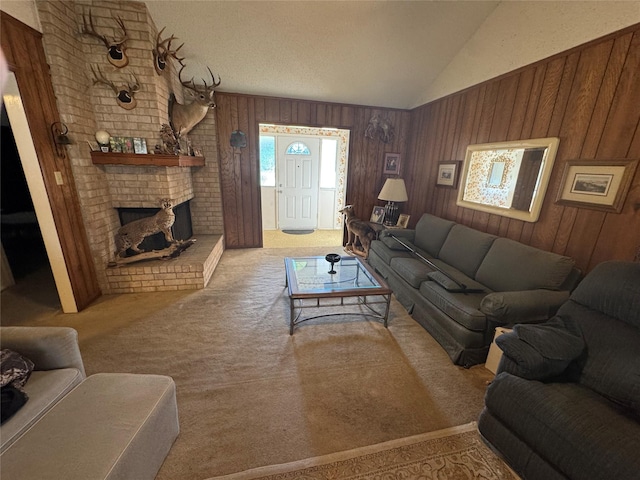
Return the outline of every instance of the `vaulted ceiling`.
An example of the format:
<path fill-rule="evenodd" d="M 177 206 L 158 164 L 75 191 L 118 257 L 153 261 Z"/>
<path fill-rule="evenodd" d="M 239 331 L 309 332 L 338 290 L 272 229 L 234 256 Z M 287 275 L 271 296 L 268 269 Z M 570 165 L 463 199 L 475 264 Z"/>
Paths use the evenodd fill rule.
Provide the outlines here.
<path fill-rule="evenodd" d="M 222 78 L 220 91 L 398 108 L 411 108 L 536 61 L 640 21 L 640 3 L 636 0 L 573 1 L 561 0 L 536 1 L 520 0 L 489 1 L 485 0 L 344 0 L 340 1 L 248 0 L 144 0 L 158 29 L 166 27 L 165 34 L 174 34 L 185 44 L 180 53 L 187 58 L 190 68 L 198 68 L 207 75 L 206 65 Z"/>
<path fill-rule="evenodd" d="M 207 65 L 222 78 L 221 91 L 308 99 L 342 103 L 408 108 L 415 106 L 420 96 L 497 6 L 499 1 L 187 1 L 174 2 L 151 0 L 145 2 L 154 21 L 159 29 L 166 27 L 165 34 L 174 33 L 185 45 L 180 52 L 189 62 Z"/>

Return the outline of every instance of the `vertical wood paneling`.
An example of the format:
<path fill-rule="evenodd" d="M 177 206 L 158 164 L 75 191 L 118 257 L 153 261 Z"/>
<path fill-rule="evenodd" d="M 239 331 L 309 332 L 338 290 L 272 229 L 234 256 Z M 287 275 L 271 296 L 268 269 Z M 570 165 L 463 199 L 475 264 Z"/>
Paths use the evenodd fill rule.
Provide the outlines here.
<path fill-rule="evenodd" d="M 376 198 L 386 178 L 383 174 L 384 154 L 388 152 L 400 153 L 404 157 L 401 166 L 401 176 L 407 167 L 405 154 L 411 117 L 408 111 L 265 97 L 217 93 L 218 106 L 216 110 L 221 183 L 224 213 L 225 241 L 227 248 L 262 247 L 261 207 L 259 177 L 259 122 L 345 128 L 350 129 L 349 167 L 347 175 L 347 202 L 355 204 L 357 216 L 368 219 L 373 206 L 383 204 Z M 395 136 L 393 143 L 385 144 L 379 140 L 365 138 L 364 133 L 371 117 L 375 113 L 388 117 L 394 126 Z M 248 146 L 243 149 L 233 149 L 228 142 L 230 134 L 234 129 L 241 129 L 247 136 Z"/>
<path fill-rule="evenodd" d="M 640 169 L 636 174 L 622 212 L 618 214 L 554 204 L 567 160 L 602 160 L 640 157 L 640 64 L 640 24 L 503 76 L 413 110 L 407 156 L 411 166 L 408 209 L 414 224 L 423 212 L 433 213 L 485 231 L 504 236 L 541 248 L 573 256 L 579 268 L 588 271 L 596 264 L 607 259 L 632 260 L 640 248 Z M 462 159 L 468 144 L 545 137 L 556 136 L 560 138 L 560 147 L 539 221 L 535 223 L 523 222 L 455 206 L 457 190 L 434 187 L 438 161 Z M 427 186 L 427 195 L 418 185 Z"/>

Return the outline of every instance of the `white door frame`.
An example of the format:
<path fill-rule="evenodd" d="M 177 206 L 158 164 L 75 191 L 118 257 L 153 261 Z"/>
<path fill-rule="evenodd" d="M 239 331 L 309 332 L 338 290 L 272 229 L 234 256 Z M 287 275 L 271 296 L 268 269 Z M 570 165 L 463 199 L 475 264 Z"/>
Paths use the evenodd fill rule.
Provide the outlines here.
<path fill-rule="evenodd" d="M 316 137 L 331 138 L 337 140 L 338 144 L 336 176 L 336 187 L 330 191 L 320 188 L 320 199 L 319 212 L 323 219 L 319 228 L 343 229 L 343 219 L 339 211 L 345 204 L 347 181 L 349 140 L 350 131 L 345 129 L 308 127 L 267 124 L 259 124 L 259 135 L 275 136 L 277 141 L 278 135 L 292 135 L 302 137 Z M 275 187 L 261 187 L 263 224 L 267 230 L 271 228 L 277 228 L 277 180 Z M 330 203 L 331 214 L 323 215 L 323 210 Z"/>
<path fill-rule="evenodd" d="M 77 313 L 78 309 L 75 300 L 69 274 L 58 235 L 50 202 L 47 193 L 30 129 L 28 123 L 21 96 L 15 79 L 15 75 L 11 72 L 8 76 L 7 83 L 4 90 L 3 99 L 8 117 L 13 131 L 16 144 L 34 206 L 36 215 L 52 270 L 62 309 L 64 313 Z"/>

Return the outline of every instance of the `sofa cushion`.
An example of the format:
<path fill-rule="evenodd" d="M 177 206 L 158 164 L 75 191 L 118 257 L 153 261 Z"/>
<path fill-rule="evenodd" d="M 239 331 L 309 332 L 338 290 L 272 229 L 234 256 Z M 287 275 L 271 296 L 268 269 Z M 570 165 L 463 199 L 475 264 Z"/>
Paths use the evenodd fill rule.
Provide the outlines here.
<path fill-rule="evenodd" d="M 505 238 L 497 238 L 493 243 L 477 271 L 475 279 L 495 291 L 510 291 L 542 289 L 558 290 L 573 268 L 575 262 L 571 258 L 548 252 Z"/>
<path fill-rule="evenodd" d="M 428 279 L 428 274 L 433 270 L 420 260 L 415 258 L 396 257 L 391 260 L 390 265 L 395 272 L 404 280 L 414 288 L 419 288 L 421 283 L 427 279 Z"/>
<path fill-rule="evenodd" d="M 510 430 L 543 458 L 557 468 L 570 479 L 635 479 L 640 469 L 640 424 L 620 412 L 615 405 L 596 393 L 580 385 L 567 383 L 545 383 L 523 379 L 506 373 L 500 373 L 488 387 L 485 399 L 486 408 Z"/>
<path fill-rule="evenodd" d="M 420 286 L 420 292 L 426 299 L 456 322 L 469 330 L 478 331 L 482 331 L 486 329 L 486 316 L 479 309 L 480 302 L 486 293 L 453 293 L 448 291 L 437 283 L 433 281 L 425 281 Z M 478 286 L 476 283 L 469 279 L 469 287 Z"/>
<path fill-rule="evenodd" d="M 454 225 L 451 229 L 447 237 L 438 254 L 438 258 L 459 270 L 470 277 L 474 277 L 477 270 L 492 244 L 497 237 L 462 225 Z"/>
<path fill-rule="evenodd" d="M 33 371 L 24 389 L 29 399 L 21 409 L 0 428 L 0 453 L 5 451 L 16 439 L 26 431 L 45 413 L 54 406 L 57 402 L 82 381 L 84 377 L 80 371 L 72 368 L 47 371 Z"/>
<path fill-rule="evenodd" d="M 99 479 L 110 480 L 123 479 L 154 480 L 179 431 L 175 384 L 170 377 L 155 375 L 127 374 L 97 374 L 89 377 L 59 402 L 16 442 L 1 455 L 1 477 L 25 480 L 41 480 L 44 472 L 48 472 L 46 478 L 73 480 Z"/>
<path fill-rule="evenodd" d="M 455 222 L 447 220 L 428 214 L 423 214 L 416 226 L 415 233 L 415 245 L 429 254 L 434 257 L 438 257 L 440 250 L 450 231 L 455 224 Z"/>
<path fill-rule="evenodd" d="M 640 348 L 640 332 L 637 328 L 579 304 L 570 299 L 558 312 L 559 315 L 568 316 L 575 319 L 579 326 L 586 345 L 586 354 L 569 368 L 576 381 L 634 412 L 640 419 L 640 357 L 638 353 Z M 613 304 L 616 297 L 611 298 Z"/>
<path fill-rule="evenodd" d="M 571 295 L 572 300 L 588 307 L 640 329 L 640 288 L 640 263 L 609 261 L 597 265 L 583 280 L 576 288 Z"/>
<path fill-rule="evenodd" d="M 393 258 L 399 257 L 404 258 L 411 258 L 412 254 L 405 250 L 403 251 L 390 249 L 383 241 L 379 240 L 374 240 L 371 244 L 370 250 L 374 252 L 381 258 L 384 263 L 389 264 Z"/>

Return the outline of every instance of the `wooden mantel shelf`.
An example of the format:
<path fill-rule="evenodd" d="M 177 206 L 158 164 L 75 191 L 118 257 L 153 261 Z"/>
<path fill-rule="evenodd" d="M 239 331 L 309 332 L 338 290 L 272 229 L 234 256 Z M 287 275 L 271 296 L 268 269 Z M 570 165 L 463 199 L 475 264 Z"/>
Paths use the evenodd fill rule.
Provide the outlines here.
<path fill-rule="evenodd" d="M 129 153 L 105 152 L 92 151 L 91 156 L 93 164 L 108 165 L 169 166 L 193 167 L 205 165 L 205 157 L 159 154 L 137 154 Z"/>

